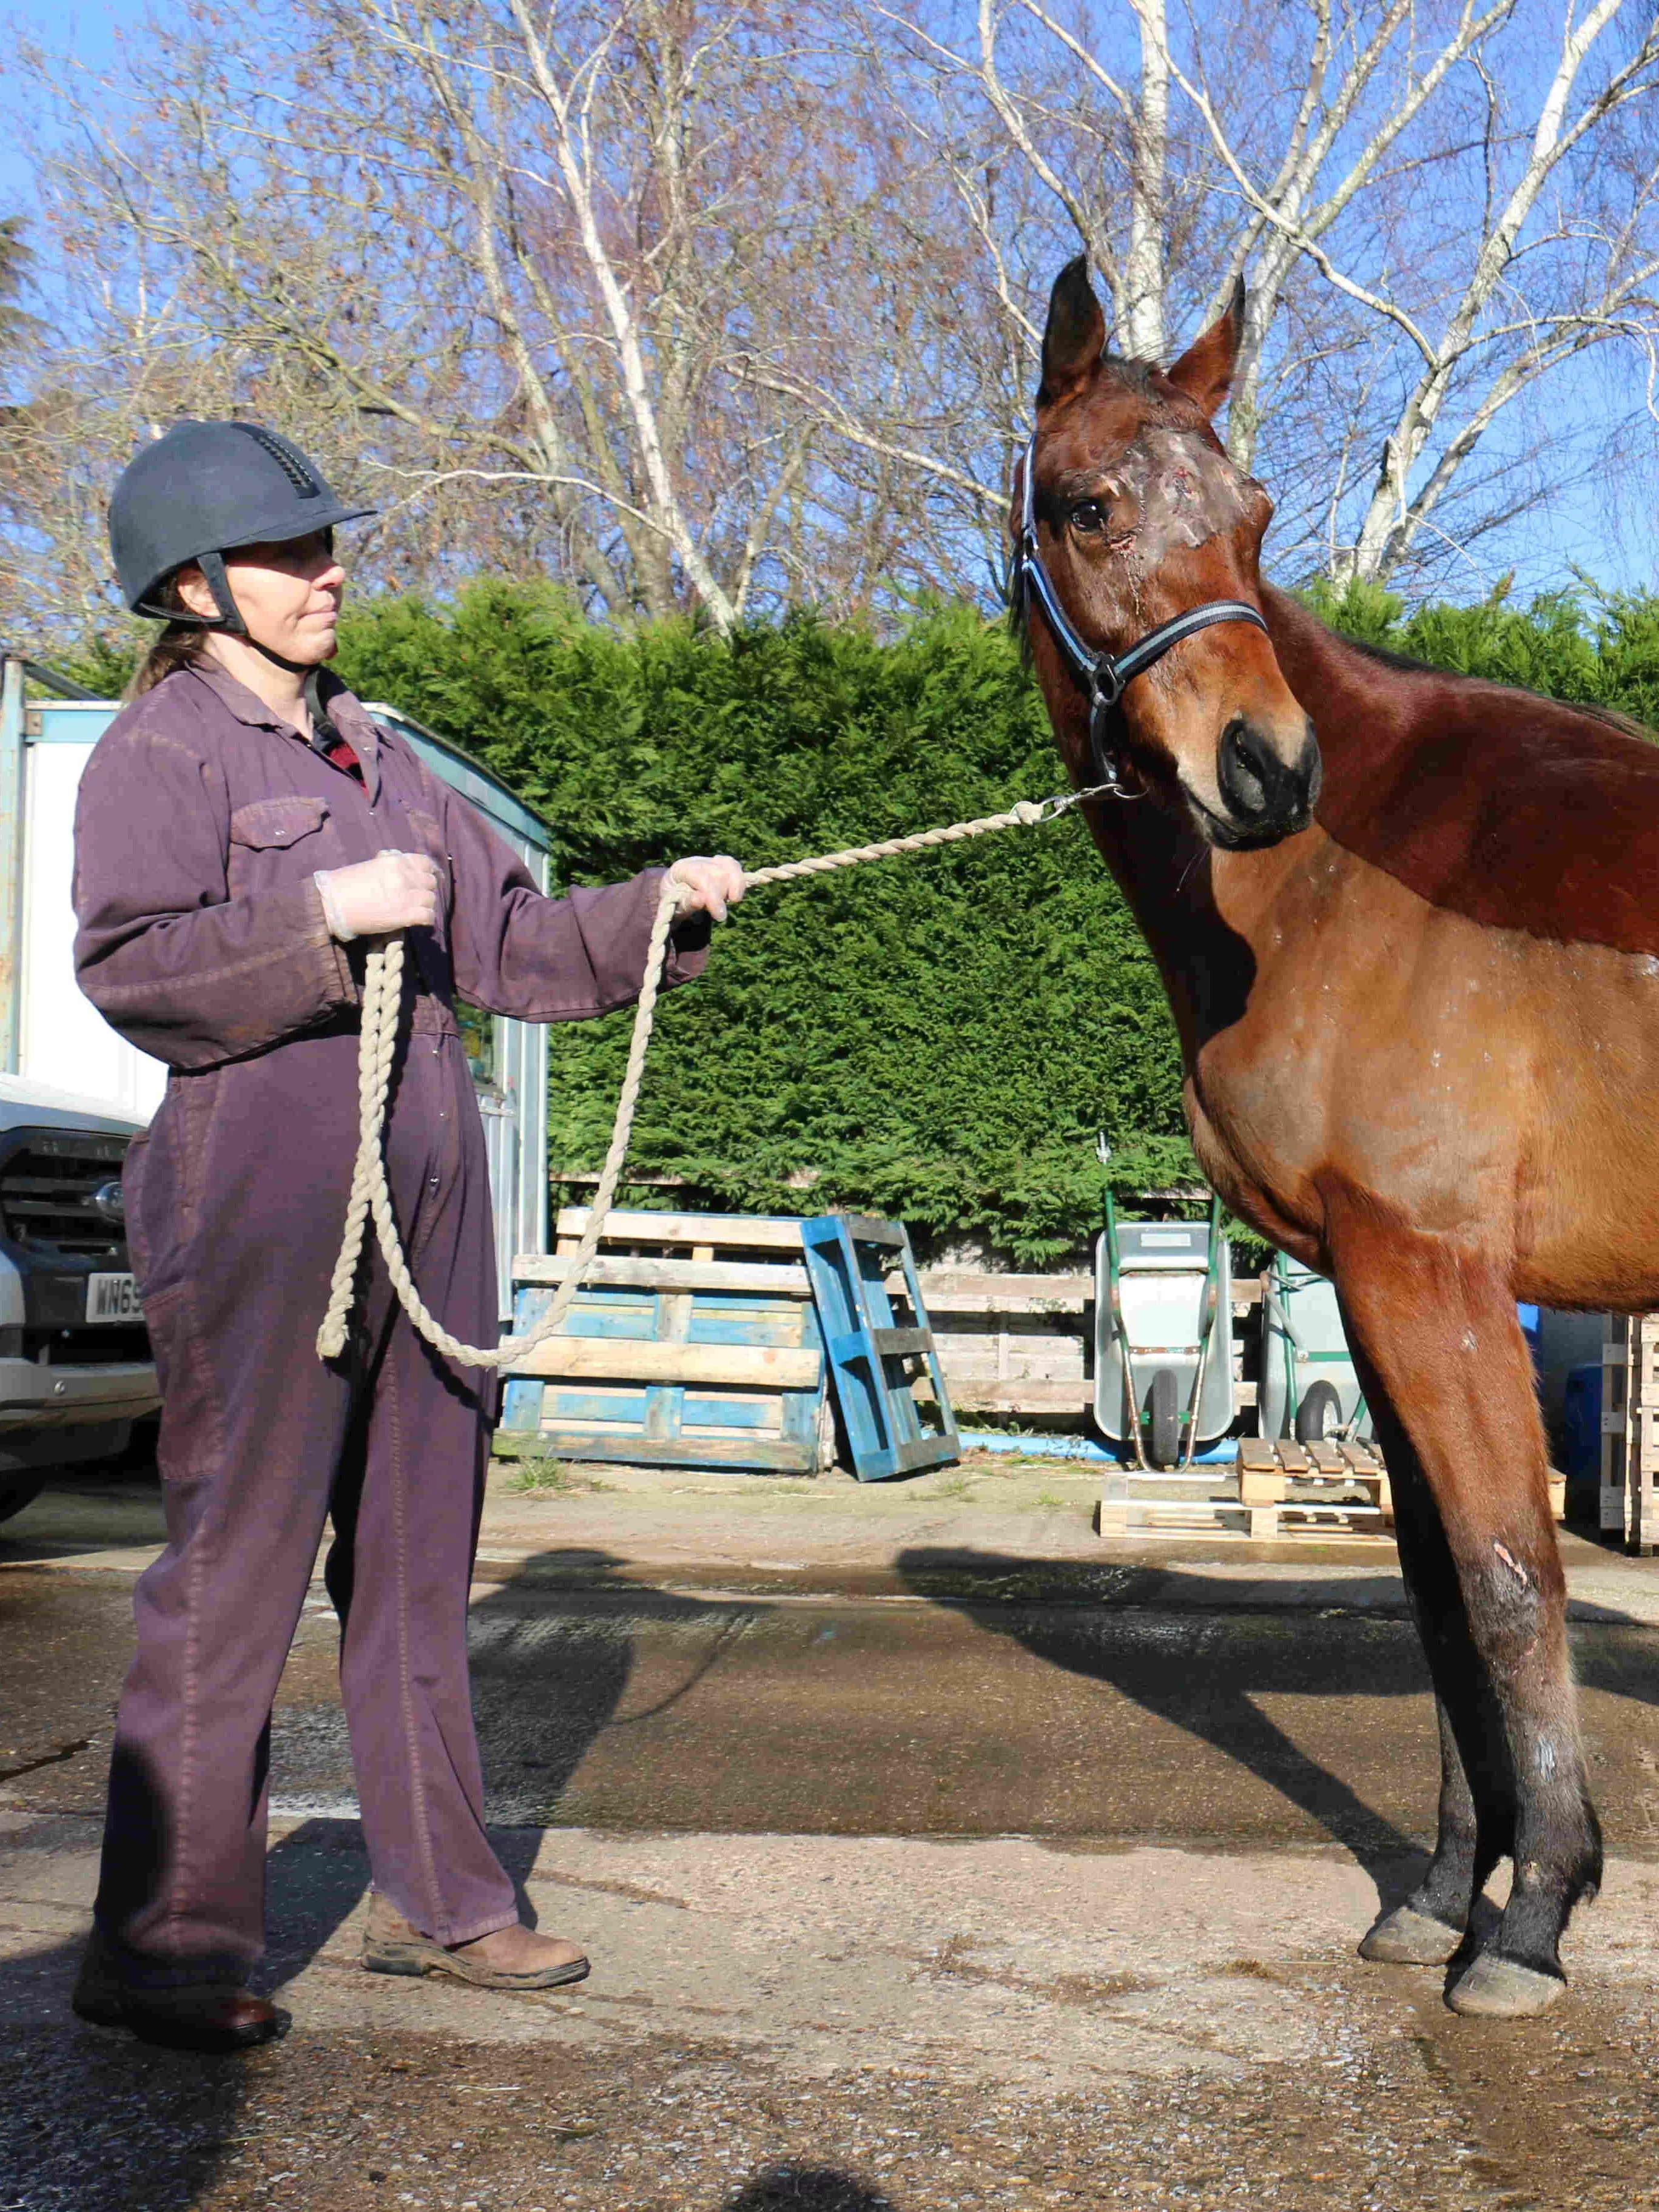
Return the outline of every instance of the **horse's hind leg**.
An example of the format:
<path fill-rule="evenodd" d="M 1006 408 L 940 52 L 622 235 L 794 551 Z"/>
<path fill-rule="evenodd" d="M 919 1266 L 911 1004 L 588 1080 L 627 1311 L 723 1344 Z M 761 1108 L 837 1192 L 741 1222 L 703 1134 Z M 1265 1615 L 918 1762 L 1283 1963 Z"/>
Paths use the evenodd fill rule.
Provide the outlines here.
<path fill-rule="evenodd" d="M 1495 1942 L 1462 1973 L 1447 2000 L 1458 2011 L 1511 2015 L 1540 2010 L 1562 1990 L 1559 1942 L 1573 1905 L 1599 1885 L 1601 1839 L 1585 1785 L 1565 1636 L 1565 1585 L 1548 1501 L 1547 1459 L 1529 1361 L 1506 1285 L 1497 1269 L 1470 1251 L 1362 1219 L 1334 1237 L 1340 1287 L 1354 1347 L 1377 1392 L 1379 1429 L 1392 1475 L 1402 1557 L 1440 1704 L 1443 1750 L 1442 1833 L 1432 1867 L 1410 1911 L 1454 1932 L 1499 1857 L 1513 1860 L 1512 1890 Z M 1415 1929 L 1425 1954 L 1435 1949 L 1432 1927 Z M 1386 1956 L 1385 1922 L 1368 1938 Z M 1412 1923 L 1398 1930 L 1408 1949 Z"/>

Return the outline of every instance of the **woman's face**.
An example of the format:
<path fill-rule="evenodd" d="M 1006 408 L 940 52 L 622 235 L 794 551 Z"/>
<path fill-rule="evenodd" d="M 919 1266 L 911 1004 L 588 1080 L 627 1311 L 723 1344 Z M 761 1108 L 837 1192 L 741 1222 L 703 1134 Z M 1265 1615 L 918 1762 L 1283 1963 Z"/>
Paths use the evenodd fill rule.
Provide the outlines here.
<path fill-rule="evenodd" d="M 337 620 L 344 588 L 344 570 L 334 554 L 332 532 L 324 531 L 281 544 L 256 544 L 229 550 L 223 555 L 229 588 L 252 640 L 269 653 L 301 666 L 315 666 L 331 659 L 336 650 Z M 190 611 L 210 617 L 217 612 L 211 592 L 199 568 L 190 565 L 178 574 L 179 595 Z"/>

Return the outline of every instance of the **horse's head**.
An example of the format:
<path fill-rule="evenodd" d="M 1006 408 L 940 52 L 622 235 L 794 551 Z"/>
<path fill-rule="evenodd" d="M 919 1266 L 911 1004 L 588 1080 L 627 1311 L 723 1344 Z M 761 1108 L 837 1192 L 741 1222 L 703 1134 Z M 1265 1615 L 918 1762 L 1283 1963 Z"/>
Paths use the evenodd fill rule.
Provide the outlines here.
<path fill-rule="evenodd" d="M 1063 612 L 1060 626 L 1047 619 L 1027 575 L 1024 613 L 1054 725 L 1082 781 L 1097 781 L 1086 750 L 1090 691 L 1056 632 L 1066 623 L 1089 654 L 1121 658 L 1165 623 L 1218 602 L 1242 603 L 1243 613 L 1210 622 L 1164 648 L 1128 682 L 1111 717 L 1109 746 L 1153 788 L 1180 796 L 1206 842 L 1231 849 L 1267 846 L 1307 826 L 1318 791 L 1321 757 L 1310 720 L 1281 675 L 1267 635 L 1249 617 L 1260 603 L 1259 549 L 1273 505 L 1261 486 L 1231 464 L 1211 425 L 1230 387 L 1242 319 L 1242 287 L 1231 307 L 1167 371 L 1107 354 L 1104 319 L 1080 257 L 1064 270 L 1054 287 L 1045 333 L 1035 438 L 1021 470 L 1030 468 L 1036 556 Z M 1025 508 L 1024 476 L 1017 482 L 1012 526 L 1018 543 Z"/>

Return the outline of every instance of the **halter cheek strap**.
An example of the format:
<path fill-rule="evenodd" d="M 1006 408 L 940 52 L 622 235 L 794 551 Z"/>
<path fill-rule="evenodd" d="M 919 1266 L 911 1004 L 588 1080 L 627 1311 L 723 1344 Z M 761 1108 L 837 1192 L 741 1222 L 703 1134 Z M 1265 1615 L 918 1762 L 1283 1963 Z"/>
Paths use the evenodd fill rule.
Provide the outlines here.
<path fill-rule="evenodd" d="M 1215 623 L 1244 621 L 1267 634 L 1267 624 L 1258 609 L 1240 600 L 1204 602 L 1149 631 L 1121 654 L 1091 648 L 1076 630 L 1061 605 L 1041 558 L 1036 531 L 1034 475 L 1036 434 L 1034 429 L 1024 454 L 1021 526 L 1015 558 L 1015 585 L 1033 593 L 1064 658 L 1091 693 L 1090 747 L 1096 779 L 1127 796 L 1121 765 L 1108 741 L 1108 725 L 1128 683 L 1181 641 Z"/>

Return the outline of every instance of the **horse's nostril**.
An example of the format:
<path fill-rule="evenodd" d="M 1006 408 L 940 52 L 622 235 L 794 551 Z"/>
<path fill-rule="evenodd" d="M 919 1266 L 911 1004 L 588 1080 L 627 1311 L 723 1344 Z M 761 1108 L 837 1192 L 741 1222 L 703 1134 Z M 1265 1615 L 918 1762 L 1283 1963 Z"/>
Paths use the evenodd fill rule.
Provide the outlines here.
<path fill-rule="evenodd" d="M 1311 724 L 1306 724 L 1295 762 L 1288 761 L 1267 733 L 1240 714 L 1228 721 L 1217 743 L 1214 772 L 1225 816 L 1218 821 L 1212 811 L 1207 833 L 1212 842 L 1235 850 L 1258 849 L 1304 828 L 1310 820 L 1320 783 L 1320 756 Z"/>
<path fill-rule="evenodd" d="M 1267 803 L 1268 763 L 1257 738 L 1242 717 L 1231 721 L 1224 733 L 1218 777 L 1224 795 L 1237 814 L 1249 816 L 1261 814 Z"/>

